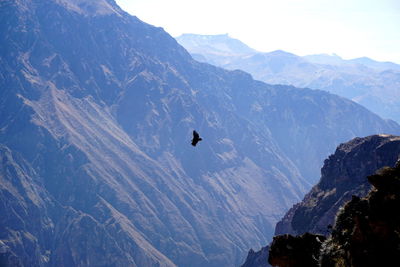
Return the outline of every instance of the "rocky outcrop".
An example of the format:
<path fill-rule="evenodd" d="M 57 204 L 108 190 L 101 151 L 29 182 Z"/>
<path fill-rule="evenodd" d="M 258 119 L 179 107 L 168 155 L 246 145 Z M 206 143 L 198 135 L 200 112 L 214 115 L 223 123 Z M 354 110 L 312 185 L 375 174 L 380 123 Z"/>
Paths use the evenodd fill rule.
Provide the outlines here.
<path fill-rule="evenodd" d="M 285 235 L 275 236 L 270 246 L 268 261 L 272 266 L 287 267 L 301 267 L 305 266 L 310 267 L 318 267 L 318 261 L 320 253 L 320 249 L 322 244 L 325 240 L 325 236 L 306 233 L 300 236 Z"/>
<path fill-rule="evenodd" d="M 398 255 L 400 254 L 400 217 L 398 210 L 400 203 L 400 160 L 394 168 L 386 167 L 380 170 L 375 174 L 367 178 L 374 187 L 366 197 L 362 198 L 355 196 L 339 211 L 331 236 L 324 242 L 315 242 L 324 236 L 307 234 L 295 237 L 290 235 L 276 236 L 271 246 L 269 256 L 269 261 L 273 266 L 286 267 L 304 266 L 341 267 L 398 266 L 400 262 Z M 292 240 L 303 240 L 300 245 Z"/>
<path fill-rule="evenodd" d="M 274 240 L 275 248 L 279 251 L 285 251 L 280 257 L 276 253 L 271 256 L 274 263 L 278 266 L 301 266 L 299 258 L 290 251 L 286 251 L 284 249 L 286 242 L 291 242 L 292 239 L 305 241 L 304 236 L 300 236 L 294 237 L 293 235 L 306 235 L 308 239 L 312 239 L 311 235 L 320 240 L 322 240 L 320 236 L 329 236 L 332 232 L 332 228 L 334 224 L 337 212 L 351 199 L 358 199 L 367 195 L 371 188 L 370 182 L 377 176 L 367 177 L 375 172 L 382 167 L 395 165 L 400 156 L 400 137 L 396 136 L 380 135 L 375 135 L 362 138 L 356 138 L 346 143 L 339 145 L 334 154 L 324 161 L 324 166 L 321 171 L 321 180 L 305 197 L 302 202 L 296 204 L 289 210 L 281 221 L 277 223 Z M 252 267 L 263 266 L 257 263 L 266 264 L 269 253 L 251 252 L 248 257 L 256 264 L 250 264 L 247 259 L 245 264 Z M 318 258 L 315 253 L 309 253 L 305 256 L 310 261 Z M 300 247 L 301 254 L 307 253 Z M 312 264 L 315 266 L 319 263 L 314 260 Z M 293 255 L 289 258 L 284 258 L 285 255 Z M 375 179 L 379 181 L 383 180 Z"/>
<path fill-rule="evenodd" d="M 356 138 L 349 142 L 339 145 L 335 153 L 325 160 L 323 168 L 321 170 L 321 178 L 318 184 L 312 188 L 310 192 L 304 197 L 303 201 L 293 206 L 276 226 L 275 235 L 279 235 L 288 233 L 296 235 L 302 234 L 306 232 L 316 233 L 327 235 L 330 230 L 328 227 L 333 225 L 335 216 L 340 207 L 341 207 L 355 195 L 359 197 L 364 197 L 369 191 L 371 187 L 366 178 L 377 170 L 385 166 L 393 166 L 399 158 L 400 152 L 400 137 L 395 136 L 377 135 L 364 138 Z"/>
<path fill-rule="evenodd" d="M 269 246 L 265 246 L 258 251 L 256 252 L 252 249 L 249 251 L 246 259 L 245 262 L 241 267 L 256 267 L 254 266 L 261 267 L 266 267 L 270 266 L 266 259 L 268 259 L 269 255 Z"/>
<path fill-rule="evenodd" d="M 394 168 L 385 167 L 373 175 L 368 177 L 368 181 L 373 185 L 373 189 L 365 198 L 361 198 L 354 196 L 337 215 L 336 223 L 331 236 L 322 246 L 321 258 L 320 261 L 322 266 L 348 266 L 352 267 L 373 266 L 396 266 L 400 265 L 400 226 L 400 215 L 398 211 L 400 204 L 400 160 Z"/>

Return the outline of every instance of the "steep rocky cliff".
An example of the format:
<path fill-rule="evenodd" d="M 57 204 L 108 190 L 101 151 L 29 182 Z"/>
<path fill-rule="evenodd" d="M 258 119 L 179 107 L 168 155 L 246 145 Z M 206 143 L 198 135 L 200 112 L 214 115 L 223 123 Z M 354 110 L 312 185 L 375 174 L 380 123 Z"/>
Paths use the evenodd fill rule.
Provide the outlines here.
<path fill-rule="evenodd" d="M 243 265 L 240 266 L 242 267 L 266 267 L 271 266 L 268 262 L 267 260 L 269 256 L 269 251 L 270 247 L 268 246 L 264 246 L 266 247 L 263 247 L 258 251 L 257 252 L 252 249 L 249 251 L 246 259 Z"/>
<path fill-rule="evenodd" d="M 308 266 L 337 267 L 353 267 L 396 266 L 400 265 L 400 234 L 400 215 L 398 211 L 400 204 L 400 160 L 394 168 L 384 167 L 375 174 L 368 177 L 368 181 L 373 185 L 373 189 L 366 197 L 362 198 L 355 196 L 338 212 L 335 225 L 329 238 L 322 243 L 324 236 L 307 233 L 301 236 L 295 237 L 288 235 L 283 235 L 275 237 L 269 252 L 269 261 L 273 266 L 286 267 Z"/>
<path fill-rule="evenodd" d="M 400 206 L 400 160 L 394 168 L 386 167 L 380 170 L 375 174 L 368 177 L 368 181 L 372 184 L 373 190 L 364 198 L 353 197 L 337 215 L 336 223 L 331 236 L 322 246 L 320 260 L 321 266 L 348 266 L 352 267 L 371 266 L 400 266 L 400 215 L 398 211 Z"/>
<path fill-rule="evenodd" d="M 294 236 L 287 234 L 285 235 L 275 236 L 271 244 L 268 257 L 268 261 L 272 266 L 287 267 L 318 267 L 318 260 L 320 253 L 320 249 L 322 244 L 325 240 L 325 236 L 307 233 L 300 236 Z"/>
<path fill-rule="evenodd" d="M 278 266 L 302 266 L 302 255 L 312 262 L 309 266 L 316 266 L 320 263 L 312 258 L 317 259 L 315 249 L 312 255 L 307 252 L 307 245 L 320 248 L 321 242 L 313 244 L 307 244 L 311 240 L 317 239 L 322 241 L 321 236 L 327 236 L 331 234 L 337 213 L 347 202 L 353 199 L 366 196 L 371 189 L 371 185 L 366 176 L 371 175 L 384 166 L 394 166 L 400 157 L 400 136 L 375 135 L 362 138 L 356 138 L 346 143 L 339 145 L 335 152 L 325 162 L 321 172 L 321 179 L 304 198 L 302 202 L 295 204 L 276 225 L 274 241 L 270 246 L 276 246 L 266 253 L 250 252 L 244 266 L 255 267 L 269 266 L 266 261 L 269 255 L 273 258 L 272 262 Z M 306 233 L 318 234 L 311 239 Z M 293 242 L 300 245 L 294 248 Z M 257 264 L 249 264 L 250 260 Z M 291 235 L 300 235 L 295 238 Z"/>
<path fill-rule="evenodd" d="M 326 149 L 355 136 L 380 132 L 400 133 L 400 126 L 382 119 L 354 103 L 323 92 L 271 86 L 254 80 L 242 71 L 228 71 L 197 62 L 167 33 L 125 13 L 111 0 L 20 0 L 15 1 L 0 1 L 0 117 L 1 169 L 0 200 L 0 257 L 4 264 L 32 266 L 233 266 L 241 262 L 248 248 L 261 246 L 269 241 L 276 221 L 288 207 L 301 198 L 310 183 L 304 174 L 318 169 Z M 204 139 L 195 149 L 190 144 L 191 132 L 196 128 Z M 308 149 L 305 155 L 306 167 L 293 160 L 295 154 L 304 147 Z M 312 132 L 310 127 L 316 127 L 321 133 Z"/>
<path fill-rule="evenodd" d="M 399 158 L 400 152 L 400 137 L 396 136 L 376 135 L 363 138 L 356 138 L 349 142 L 339 145 L 334 154 L 325 160 L 324 166 L 321 170 L 321 178 L 318 184 L 312 188 L 310 192 L 304 197 L 303 201 L 297 204 L 291 209 L 287 213 L 281 221 L 276 224 L 275 235 L 279 235 L 288 233 L 298 235 L 308 232 L 326 235 L 329 230 L 328 226 L 333 225 L 335 216 L 339 208 L 341 207 L 355 195 L 359 197 L 364 197 L 369 191 L 371 187 L 366 178 L 377 170 L 385 166 L 393 166 Z"/>

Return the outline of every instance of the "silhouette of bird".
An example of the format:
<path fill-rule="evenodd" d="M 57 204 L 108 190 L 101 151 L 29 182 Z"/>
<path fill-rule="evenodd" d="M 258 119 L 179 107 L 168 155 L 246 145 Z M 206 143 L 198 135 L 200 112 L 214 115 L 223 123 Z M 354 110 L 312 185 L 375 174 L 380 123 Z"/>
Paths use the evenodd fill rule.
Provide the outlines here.
<path fill-rule="evenodd" d="M 191 141 L 192 146 L 196 146 L 197 143 L 203 139 L 201 138 L 200 138 L 198 133 L 194 130 L 193 131 L 193 136 L 192 143 Z"/>

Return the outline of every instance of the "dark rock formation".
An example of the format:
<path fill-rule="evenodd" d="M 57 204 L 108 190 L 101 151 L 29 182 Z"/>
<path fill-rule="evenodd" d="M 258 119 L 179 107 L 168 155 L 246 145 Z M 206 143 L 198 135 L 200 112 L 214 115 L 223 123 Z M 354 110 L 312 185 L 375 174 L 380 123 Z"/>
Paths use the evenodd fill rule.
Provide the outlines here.
<path fill-rule="evenodd" d="M 373 175 L 368 177 L 368 181 L 372 184 L 374 188 L 365 198 L 353 197 L 338 214 L 335 227 L 330 238 L 322 246 L 321 258 L 320 262 L 322 266 L 347 266 L 352 267 L 387 266 L 400 266 L 400 215 L 399 211 L 400 203 L 400 160 L 394 168 L 385 167 Z"/>
<path fill-rule="evenodd" d="M 400 155 L 400 137 L 394 136 L 377 135 L 364 138 L 356 138 L 349 142 L 340 145 L 334 153 L 325 162 L 321 172 L 321 178 L 319 182 L 304 198 L 302 202 L 295 205 L 290 209 L 281 221 L 277 223 L 275 233 L 277 235 L 288 233 L 297 235 L 307 232 L 316 233 L 327 235 L 329 232 L 328 226 L 334 224 L 334 219 L 338 209 L 351 199 L 353 195 L 361 197 L 365 196 L 369 191 L 371 187 L 366 178 L 377 170 L 385 166 L 394 166 Z"/>
<path fill-rule="evenodd" d="M 294 237 L 290 235 L 276 236 L 270 248 L 269 255 L 269 262 L 274 266 L 285 267 L 308 266 L 337 267 L 363 267 L 386 266 L 400 266 L 400 215 L 398 211 L 400 204 L 400 160 L 394 168 L 386 167 L 380 170 L 375 174 L 367 178 L 374 187 L 365 198 L 354 196 L 339 212 L 331 236 L 324 242 L 315 242 L 324 239 L 324 236 L 309 234 Z"/>
<path fill-rule="evenodd" d="M 276 235 L 279 240 L 283 240 L 294 237 L 283 234 L 291 233 L 292 235 L 303 234 L 308 232 L 328 236 L 332 231 L 336 215 L 340 208 L 347 202 L 358 197 L 366 196 L 371 188 L 370 182 L 378 188 L 380 183 L 384 179 L 374 179 L 375 176 L 366 177 L 374 173 L 379 169 L 385 166 L 393 166 L 400 157 L 400 137 L 396 136 L 376 135 L 362 138 L 356 138 L 346 143 L 339 145 L 335 153 L 326 160 L 321 172 L 322 174 L 320 182 L 307 194 L 302 202 L 296 204 L 289 210 L 281 221 L 277 223 L 276 230 Z M 252 252 L 252 257 L 248 256 L 248 259 L 257 264 L 250 264 L 246 259 L 245 266 L 253 267 L 265 266 L 269 253 Z M 260 266 L 258 262 L 265 264 Z M 297 260 L 293 261 L 298 264 Z"/>
<path fill-rule="evenodd" d="M 321 245 L 325 240 L 325 236 L 306 233 L 300 236 L 293 236 L 288 234 L 279 236 L 275 236 L 270 246 L 268 262 L 273 266 L 286 267 L 317 267 L 319 258 Z"/>

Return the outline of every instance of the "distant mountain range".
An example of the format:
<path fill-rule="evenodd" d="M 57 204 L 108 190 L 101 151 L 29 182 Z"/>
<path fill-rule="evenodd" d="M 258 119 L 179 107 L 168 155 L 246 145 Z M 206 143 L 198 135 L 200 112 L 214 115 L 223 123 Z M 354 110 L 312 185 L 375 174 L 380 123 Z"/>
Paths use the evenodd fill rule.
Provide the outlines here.
<path fill-rule="evenodd" d="M 400 122 L 400 65 L 389 62 L 378 62 L 367 57 L 345 60 L 336 55 L 329 55 L 325 54 L 305 56 L 301 57 L 284 51 L 275 51 L 267 53 L 258 52 L 237 40 L 225 35 L 205 35 L 185 34 L 175 38 L 182 45 L 192 54 L 195 59 L 228 69 L 240 69 L 252 74 L 254 78 L 272 84 L 283 84 L 323 90 L 348 98 L 366 107 L 384 118 L 388 118 Z"/>
<path fill-rule="evenodd" d="M 0 225 L 0 266 L 236 266 L 242 263 L 248 249 L 266 244 L 272 237 L 275 224 L 293 204 L 301 199 L 317 178 L 324 158 L 340 143 L 355 137 L 381 133 L 400 134 L 400 126 L 392 121 L 385 120 L 354 102 L 323 91 L 265 84 L 242 71 L 231 71 L 197 61 L 164 30 L 147 24 L 121 10 L 113 0 L 21 0 L 17 1 L 0 1 Z M 195 148 L 190 143 L 193 130 L 197 130 L 203 139 Z"/>

